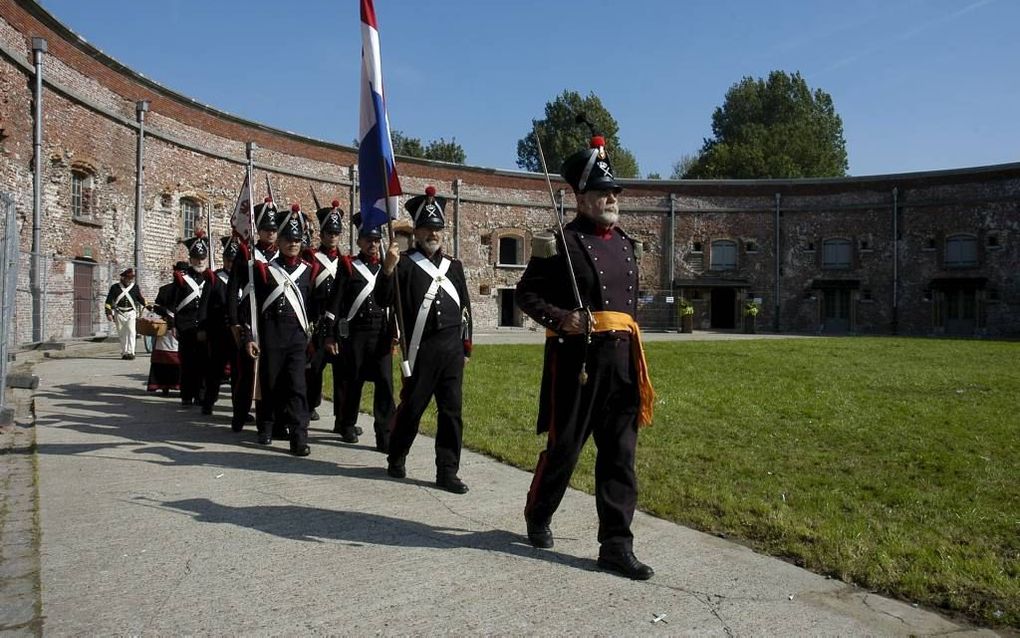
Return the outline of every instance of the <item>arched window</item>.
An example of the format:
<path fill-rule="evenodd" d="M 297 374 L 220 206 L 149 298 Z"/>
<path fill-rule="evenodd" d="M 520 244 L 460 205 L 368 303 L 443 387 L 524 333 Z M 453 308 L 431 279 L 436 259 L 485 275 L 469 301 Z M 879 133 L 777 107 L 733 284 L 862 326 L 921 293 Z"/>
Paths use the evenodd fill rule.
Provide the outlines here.
<path fill-rule="evenodd" d="M 711 243 L 711 270 L 732 270 L 737 268 L 737 245 L 735 241 L 729 240 L 716 240 Z"/>
<path fill-rule="evenodd" d="M 73 169 L 71 175 L 71 207 L 72 217 L 78 219 L 91 219 L 93 215 L 94 201 L 94 176 L 89 172 L 82 169 Z"/>
<path fill-rule="evenodd" d="M 197 200 L 190 198 L 181 198 L 180 203 L 180 208 L 182 223 L 182 236 L 185 238 L 193 237 L 196 229 L 196 225 L 201 213 L 201 205 Z"/>
<path fill-rule="evenodd" d="M 955 268 L 977 266 L 977 240 L 976 236 L 968 234 L 957 234 L 947 237 L 946 242 L 944 261 L 944 265 L 948 268 Z"/>
<path fill-rule="evenodd" d="M 823 241 L 822 264 L 822 268 L 833 269 L 850 269 L 852 252 L 851 249 L 851 243 L 848 239 L 836 238 Z"/>
<path fill-rule="evenodd" d="M 524 243 L 520 237 L 513 235 L 504 235 L 499 238 L 499 244 L 498 265 L 521 265 L 524 263 L 523 256 L 523 247 Z"/>

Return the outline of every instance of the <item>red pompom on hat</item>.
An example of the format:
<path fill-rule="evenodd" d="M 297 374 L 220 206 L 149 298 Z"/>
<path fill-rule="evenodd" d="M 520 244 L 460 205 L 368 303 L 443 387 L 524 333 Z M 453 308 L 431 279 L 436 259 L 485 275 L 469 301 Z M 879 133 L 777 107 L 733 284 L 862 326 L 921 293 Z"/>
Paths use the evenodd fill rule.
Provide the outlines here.
<path fill-rule="evenodd" d="M 291 206 L 291 211 L 294 212 L 299 212 L 300 210 L 300 204 L 298 203 L 293 203 Z"/>
<path fill-rule="evenodd" d="M 195 230 L 195 236 L 200 238 L 205 237 L 206 233 L 204 229 L 199 228 Z"/>
<path fill-rule="evenodd" d="M 426 187 L 425 191 L 425 195 L 429 197 L 433 197 L 436 195 L 436 191 L 435 187 L 430 185 Z"/>
<path fill-rule="evenodd" d="M 605 140 L 603 136 L 593 136 L 590 143 L 590 148 L 600 148 L 605 146 Z"/>
<path fill-rule="evenodd" d="M 335 200 L 332 200 L 331 205 L 333 208 L 337 208 L 341 205 L 340 204 L 339 200 L 333 199 Z"/>
<path fill-rule="evenodd" d="M 272 197 L 268 196 L 266 196 L 263 203 L 270 203 L 273 201 Z"/>

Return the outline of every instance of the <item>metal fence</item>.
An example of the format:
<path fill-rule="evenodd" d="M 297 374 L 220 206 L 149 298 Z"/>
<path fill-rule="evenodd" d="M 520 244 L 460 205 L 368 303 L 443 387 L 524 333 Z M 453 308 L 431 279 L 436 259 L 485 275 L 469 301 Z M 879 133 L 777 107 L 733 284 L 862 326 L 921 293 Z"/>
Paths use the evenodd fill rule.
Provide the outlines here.
<path fill-rule="evenodd" d="M 662 332 L 679 331 L 681 326 L 680 311 L 680 297 L 678 292 L 669 290 L 642 290 L 639 297 L 637 320 L 643 332 Z"/>
<path fill-rule="evenodd" d="M 6 389 L 6 380 L 10 357 L 10 345 L 13 338 L 14 310 L 18 273 L 19 251 L 18 232 L 15 214 L 14 198 L 5 193 L 0 193 L 0 217 L 3 221 L 2 235 L 3 241 L 0 247 L 0 408 L 4 408 Z"/>

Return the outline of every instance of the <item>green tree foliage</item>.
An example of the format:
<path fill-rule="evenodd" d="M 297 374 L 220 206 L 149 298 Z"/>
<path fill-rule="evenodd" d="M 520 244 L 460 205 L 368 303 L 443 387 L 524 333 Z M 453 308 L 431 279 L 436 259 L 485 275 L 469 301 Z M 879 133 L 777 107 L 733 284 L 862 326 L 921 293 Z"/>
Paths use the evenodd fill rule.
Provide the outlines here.
<path fill-rule="evenodd" d="M 772 71 L 767 80 L 746 77 L 729 89 L 723 105 L 715 110 L 712 117 L 713 139 L 706 139 L 697 160 L 682 176 L 688 178 L 787 178 L 844 176 L 848 167 L 842 121 L 836 112 L 830 95 L 820 89 L 812 92 L 798 71 L 791 75 L 781 71 Z"/>
<path fill-rule="evenodd" d="M 466 154 L 462 147 L 456 143 L 455 138 L 447 141 L 443 138 L 429 142 L 425 149 L 425 157 L 429 159 L 461 164 L 466 163 Z"/>
<path fill-rule="evenodd" d="M 638 177 L 639 173 L 638 164 L 634 155 L 620 144 L 618 133 L 619 127 L 616 121 L 593 92 L 583 98 L 578 92 L 567 90 L 545 106 L 545 118 L 536 122 L 541 135 L 542 147 L 549 170 L 553 174 L 558 173 L 564 159 L 571 154 L 588 146 L 592 134 L 586 125 L 577 123 L 575 119 L 578 113 L 584 113 L 606 141 L 606 148 L 614 168 L 614 176 L 622 178 Z M 533 129 L 517 142 L 517 165 L 526 170 L 540 173 L 542 169 Z"/>
<path fill-rule="evenodd" d="M 676 180 L 679 179 L 683 179 L 687 174 L 697 163 L 699 159 L 699 154 L 683 154 L 680 159 L 674 162 L 670 179 Z"/>

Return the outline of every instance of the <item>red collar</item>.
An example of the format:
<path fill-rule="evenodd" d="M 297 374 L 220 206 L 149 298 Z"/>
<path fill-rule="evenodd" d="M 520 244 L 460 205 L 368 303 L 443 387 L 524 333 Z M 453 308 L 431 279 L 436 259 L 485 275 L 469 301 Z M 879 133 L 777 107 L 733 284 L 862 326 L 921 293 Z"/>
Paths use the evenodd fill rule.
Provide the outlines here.
<path fill-rule="evenodd" d="M 300 255 L 292 257 L 289 257 L 284 255 L 280 255 L 279 259 L 285 264 L 292 267 L 296 266 L 301 260 Z"/>
<path fill-rule="evenodd" d="M 358 259 L 364 263 L 374 265 L 379 263 L 379 258 L 367 255 L 363 252 L 359 252 Z"/>
<path fill-rule="evenodd" d="M 613 234 L 613 230 L 614 226 L 604 226 L 596 224 L 593 231 L 594 235 L 600 238 L 600 239 L 607 240 L 611 238 Z"/>
<path fill-rule="evenodd" d="M 319 251 L 326 255 L 332 259 L 335 259 L 339 254 L 339 248 L 328 248 L 324 246 L 321 246 Z"/>
<path fill-rule="evenodd" d="M 273 251 L 277 250 L 276 244 L 263 241 L 264 240 L 258 240 L 256 244 L 257 247 L 264 252 L 269 251 Z"/>

